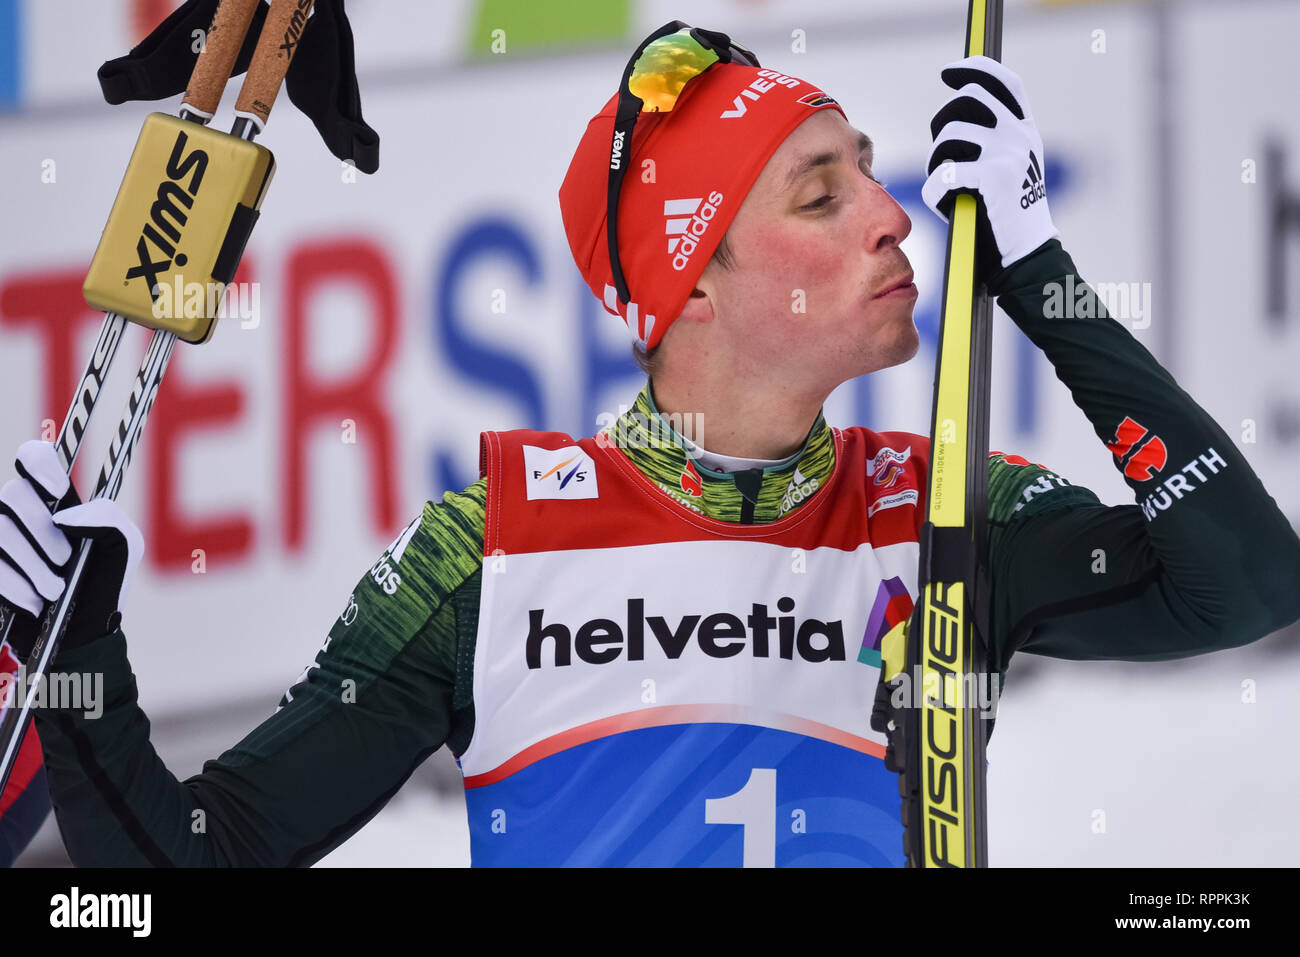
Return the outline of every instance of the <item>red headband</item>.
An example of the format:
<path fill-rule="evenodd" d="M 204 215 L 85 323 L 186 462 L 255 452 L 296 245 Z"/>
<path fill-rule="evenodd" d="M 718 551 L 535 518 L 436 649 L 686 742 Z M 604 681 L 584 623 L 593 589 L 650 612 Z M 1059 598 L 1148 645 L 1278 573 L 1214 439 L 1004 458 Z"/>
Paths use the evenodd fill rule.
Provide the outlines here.
<path fill-rule="evenodd" d="M 606 190 L 617 95 L 589 122 L 559 192 L 562 217 L 571 251 L 585 281 L 611 314 L 620 315 L 649 350 L 655 347 L 678 316 L 756 178 L 790 132 L 815 111 L 831 107 L 843 113 L 836 101 L 806 82 L 768 69 L 719 63 L 688 83 L 670 113 L 641 113 L 632 136 L 619 208 L 619 251 L 632 302 L 619 303 L 614 287 L 606 237 Z"/>

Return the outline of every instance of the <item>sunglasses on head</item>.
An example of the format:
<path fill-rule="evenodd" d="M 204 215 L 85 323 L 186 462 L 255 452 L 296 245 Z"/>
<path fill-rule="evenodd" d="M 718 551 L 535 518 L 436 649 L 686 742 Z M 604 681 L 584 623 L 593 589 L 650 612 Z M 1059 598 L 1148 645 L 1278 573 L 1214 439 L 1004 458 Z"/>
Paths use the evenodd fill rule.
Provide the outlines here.
<path fill-rule="evenodd" d="M 734 43 L 726 34 L 691 27 L 681 21 L 672 21 L 657 30 L 639 45 L 626 66 L 621 81 L 611 147 L 607 197 L 607 239 L 614 282 L 620 302 L 628 304 L 631 298 L 621 266 L 617 238 L 617 219 L 619 202 L 636 120 L 641 113 L 667 112 L 673 109 L 688 82 L 717 63 L 735 63 L 756 67 L 761 66 L 753 53 Z"/>

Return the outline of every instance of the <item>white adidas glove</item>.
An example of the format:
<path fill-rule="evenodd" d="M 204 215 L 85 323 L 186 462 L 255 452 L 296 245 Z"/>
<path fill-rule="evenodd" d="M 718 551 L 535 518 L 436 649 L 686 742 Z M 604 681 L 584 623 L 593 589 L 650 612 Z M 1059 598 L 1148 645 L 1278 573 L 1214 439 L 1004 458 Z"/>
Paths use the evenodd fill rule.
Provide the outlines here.
<path fill-rule="evenodd" d="M 71 647 L 115 629 L 114 617 L 123 603 L 144 550 L 143 535 L 117 503 L 109 499 L 96 499 L 81 505 L 51 443 L 28 441 L 18 448 L 16 467 L 19 475 L 0 488 L 0 598 L 21 610 L 11 627 L 10 642 L 25 659 L 36 636 L 37 622 L 47 603 L 56 601 L 63 592 L 79 539 L 95 539 L 64 642 Z M 42 498 L 58 500 L 62 508 L 51 515 Z"/>
<path fill-rule="evenodd" d="M 982 202 L 979 242 L 994 244 L 998 269 L 1008 267 L 1051 239 L 1060 237 L 1049 212 L 1043 173 L 1045 168 L 1043 146 L 1020 77 L 1001 63 L 985 56 L 973 56 L 946 65 L 940 75 L 944 83 L 955 90 L 930 123 L 934 142 L 922 191 L 923 202 L 947 222 L 956 189 L 977 191 Z"/>

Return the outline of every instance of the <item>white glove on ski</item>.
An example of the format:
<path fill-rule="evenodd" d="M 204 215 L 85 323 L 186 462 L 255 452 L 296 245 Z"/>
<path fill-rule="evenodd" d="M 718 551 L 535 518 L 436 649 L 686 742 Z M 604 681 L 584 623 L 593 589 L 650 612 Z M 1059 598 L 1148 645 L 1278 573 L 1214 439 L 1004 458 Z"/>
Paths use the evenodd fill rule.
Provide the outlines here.
<path fill-rule="evenodd" d="M 1008 267 L 1051 239 L 1059 237 L 1049 212 L 1044 179 L 1044 149 L 1020 78 L 1001 63 L 985 56 L 974 56 L 945 65 L 940 75 L 944 83 L 956 91 L 930 121 L 934 142 L 922 191 L 923 202 L 947 222 L 956 190 L 976 191 L 983 202 L 980 242 L 994 242 L 1000 268 Z"/>
<path fill-rule="evenodd" d="M 25 655 L 35 634 L 35 619 L 41 615 L 47 603 L 60 598 L 74 553 L 74 542 L 84 538 L 97 540 L 81 582 L 68 637 L 72 644 L 74 630 L 89 638 L 109 631 L 108 620 L 122 606 L 144 549 L 143 535 L 117 503 L 108 499 L 96 499 L 81 505 L 51 443 L 28 441 L 18 448 L 16 467 L 19 475 L 0 488 L 0 597 L 33 617 L 15 619 L 10 642 Z M 53 499 L 65 506 L 51 515 L 44 501 Z"/>

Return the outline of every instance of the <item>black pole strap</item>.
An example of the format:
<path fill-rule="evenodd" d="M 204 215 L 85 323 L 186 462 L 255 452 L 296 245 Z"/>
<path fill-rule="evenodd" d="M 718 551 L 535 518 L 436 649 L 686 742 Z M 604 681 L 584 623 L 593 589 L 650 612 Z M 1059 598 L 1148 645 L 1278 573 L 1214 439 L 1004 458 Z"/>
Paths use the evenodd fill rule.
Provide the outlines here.
<path fill-rule="evenodd" d="M 985 557 L 977 555 L 970 527 L 937 526 L 927 520 L 922 526 L 919 541 L 918 591 L 931 582 L 969 582 L 972 590 L 967 602 L 974 619 L 976 633 L 987 639 L 990 608 L 990 582 Z"/>
<path fill-rule="evenodd" d="M 362 118 L 359 90 L 356 77 L 353 38 L 342 0 L 315 0 L 315 13 L 303 35 L 296 55 L 286 76 L 286 88 L 291 102 L 311 120 L 331 153 L 340 159 L 351 161 L 361 172 L 374 173 L 379 166 L 379 136 Z"/>
<path fill-rule="evenodd" d="M 920 561 L 918 571 L 918 588 L 923 588 L 932 581 L 955 583 L 969 581 L 971 571 L 975 563 L 975 547 L 968 527 L 938 526 L 927 520 L 922 526 L 919 542 L 920 546 Z"/>
<path fill-rule="evenodd" d="M 106 102 L 115 105 L 130 101 L 150 101 L 168 98 L 185 90 L 198 56 L 195 46 L 195 30 L 205 34 L 212 21 L 220 0 L 187 0 L 126 55 L 106 62 L 98 69 L 98 78 Z M 232 72 L 232 77 L 246 72 L 269 6 L 263 1 L 256 10 Z"/>
<path fill-rule="evenodd" d="M 368 174 L 377 171 L 379 159 L 379 136 L 362 118 L 359 90 L 355 73 L 354 42 L 342 0 L 318 0 L 285 80 L 290 100 L 310 119 L 332 154 Z M 208 30 L 219 0 L 187 0 L 126 55 L 102 64 L 97 74 L 105 100 L 114 105 L 130 101 L 167 99 L 184 91 L 198 56 L 193 32 Z M 237 76 L 246 72 L 269 8 L 265 0 L 258 6 L 231 74 Z"/>

